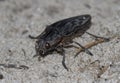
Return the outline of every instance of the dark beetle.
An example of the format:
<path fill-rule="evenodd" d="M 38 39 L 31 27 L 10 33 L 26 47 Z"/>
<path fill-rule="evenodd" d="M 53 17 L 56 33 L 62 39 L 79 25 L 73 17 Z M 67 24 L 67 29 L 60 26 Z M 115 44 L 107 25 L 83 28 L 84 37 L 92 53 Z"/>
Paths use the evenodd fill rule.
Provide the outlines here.
<path fill-rule="evenodd" d="M 35 46 L 36 54 L 36 56 L 44 57 L 49 54 L 53 52 L 54 51 L 56 51 L 62 55 L 63 55 L 63 58 L 62 63 L 64 67 L 64 68 L 68 70 L 65 64 L 65 57 L 64 48 L 69 47 L 73 47 L 75 46 L 69 44 L 71 43 L 75 43 L 77 44 L 85 50 L 88 54 L 92 55 L 92 53 L 88 50 L 86 49 L 81 45 L 76 42 L 73 42 L 73 39 L 76 37 L 80 37 L 82 35 L 90 28 L 91 24 L 91 16 L 89 15 L 79 15 L 81 16 L 77 16 L 69 18 L 62 20 L 61 20 L 50 25 L 46 27 L 46 29 L 38 36 L 36 37 L 28 36 L 33 39 L 37 39 Z"/>

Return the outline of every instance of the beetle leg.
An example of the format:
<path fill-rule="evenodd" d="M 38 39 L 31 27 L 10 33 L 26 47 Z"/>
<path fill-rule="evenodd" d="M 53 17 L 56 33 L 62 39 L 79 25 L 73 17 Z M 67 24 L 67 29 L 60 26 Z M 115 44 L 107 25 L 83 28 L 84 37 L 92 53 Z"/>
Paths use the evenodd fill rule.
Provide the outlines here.
<path fill-rule="evenodd" d="M 30 35 L 28 37 L 32 39 L 38 39 L 39 37 L 40 36 L 35 37 Z"/>
<path fill-rule="evenodd" d="M 66 45 L 62 47 L 66 48 L 70 48 L 75 47 L 73 48 L 79 49 L 79 47 L 72 45 Z"/>
<path fill-rule="evenodd" d="M 88 54 L 92 56 L 94 55 L 86 48 L 80 44 L 74 41 L 73 40 L 74 43 L 80 46 L 83 50 L 84 51 Z M 80 52 L 79 52 L 74 56 L 76 57 Z"/>
<path fill-rule="evenodd" d="M 97 44 L 105 42 L 105 40 L 104 39 L 100 39 L 100 38 L 96 41 L 94 41 L 89 43 L 84 46 L 86 49 L 91 48 L 93 46 L 97 45 Z M 75 57 L 81 52 L 84 50 L 81 48 L 80 48 L 78 52 L 79 53 L 76 53 Z"/>
<path fill-rule="evenodd" d="M 65 51 L 61 45 L 60 47 L 56 49 L 57 52 L 63 56 L 62 63 L 63 67 L 68 71 L 68 69 L 65 63 Z"/>
<path fill-rule="evenodd" d="M 74 58 L 77 58 L 75 57 L 79 55 L 78 54 L 82 51 L 79 51 L 75 54 Z"/>
<path fill-rule="evenodd" d="M 63 53 L 63 57 L 62 64 L 64 68 L 68 71 L 68 69 L 65 63 L 65 53 Z"/>
<path fill-rule="evenodd" d="M 36 54 L 32 57 L 34 58 L 38 56 L 38 61 L 41 61 L 41 56 L 40 56 L 37 54 Z"/>
<path fill-rule="evenodd" d="M 45 33 L 46 32 L 42 32 L 41 34 L 35 37 L 30 35 L 28 37 L 32 39 L 38 39 L 44 35 Z"/>
<path fill-rule="evenodd" d="M 94 37 L 94 39 L 95 37 L 97 41 L 99 38 L 101 39 L 104 39 L 106 42 L 110 40 L 110 38 L 101 37 L 94 35 L 88 32 L 85 32 L 88 34 Z"/>

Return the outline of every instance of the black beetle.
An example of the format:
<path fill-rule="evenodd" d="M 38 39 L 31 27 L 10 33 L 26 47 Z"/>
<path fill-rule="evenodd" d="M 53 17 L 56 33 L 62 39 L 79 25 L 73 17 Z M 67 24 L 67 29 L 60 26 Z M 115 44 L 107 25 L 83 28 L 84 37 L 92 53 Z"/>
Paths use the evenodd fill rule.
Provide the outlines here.
<path fill-rule="evenodd" d="M 91 55 L 93 55 L 89 50 L 85 48 L 81 45 L 78 43 L 73 41 L 73 40 L 75 37 L 79 37 L 83 35 L 85 32 L 92 36 L 97 37 L 97 36 L 91 34 L 87 32 L 86 32 L 90 27 L 92 23 L 91 22 L 91 16 L 87 14 L 86 15 L 82 15 L 69 18 L 61 20 L 50 25 L 46 27 L 46 28 L 39 36 L 35 37 L 34 37 L 30 35 L 28 36 L 32 39 L 37 39 L 35 46 L 36 54 L 35 56 L 44 57 L 49 54 L 53 52 L 54 51 L 58 52 L 59 53 L 64 56 L 63 57 L 62 63 L 64 67 L 64 68 L 68 70 L 68 69 L 65 64 L 65 53 L 64 48 L 72 47 L 76 47 L 74 46 L 69 44 L 71 43 L 75 43 L 79 45 L 84 51 Z"/>

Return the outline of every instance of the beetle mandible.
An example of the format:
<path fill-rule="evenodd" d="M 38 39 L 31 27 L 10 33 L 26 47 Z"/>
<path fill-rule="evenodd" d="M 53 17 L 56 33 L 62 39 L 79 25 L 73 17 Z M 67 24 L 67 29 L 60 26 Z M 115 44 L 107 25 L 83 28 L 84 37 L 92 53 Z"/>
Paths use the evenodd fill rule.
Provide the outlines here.
<path fill-rule="evenodd" d="M 36 37 L 34 37 L 30 35 L 28 36 L 32 39 L 37 39 L 35 46 L 36 54 L 35 56 L 39 56 L 39 58 L 44 57 L 49 54 L 50 54 L 54 51 L 58 52 L 59 54 L 63 55 L 63 58 L 62 63 L 64 67 L 64 68 L 68 70 L 68 69 L 65 63 L 65 52 L 64 48 L 74 47 L 76 46 L 71 45 L 71 43 L 75 43 L 81 47 L 84 51 L 90 55 L 94 55 L 91 52 L 80 44 L 72 40 L 76 37 L 79 37 L 83 35 L 85 33 L 86 33 L 93 36 L 97 38 L 99 38 L 99 37 L 94 35 L 87 32 L 86 32 L 90 27 L 92 23 L 91 22 L 91 16 L 88 14 L 84 14 L 86 15 L 81 15 L 65 19 L 58 21 L 52 24 L 47 26 L 45 30 L 39 35 Z M 100 38 L 102 38 L 101 36 Z"/>

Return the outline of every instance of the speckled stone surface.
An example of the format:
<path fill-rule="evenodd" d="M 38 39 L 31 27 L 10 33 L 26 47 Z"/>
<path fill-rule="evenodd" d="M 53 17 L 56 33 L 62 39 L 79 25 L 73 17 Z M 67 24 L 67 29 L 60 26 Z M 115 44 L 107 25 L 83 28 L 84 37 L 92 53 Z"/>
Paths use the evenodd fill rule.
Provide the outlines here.
<path fill-rule="evenodd" d="M 0 0 L 0 65 L 3 64 L 7 65 L 10 64 L 14 64 L 18 67 L 21 65 L 28 66 L 29 68 L 30 69 L 8 68 L 4 66 L 0 66 L 0 75 L 4 77 L 1 79 L 0 77 L 0 83 L 120 83 L 120 0 Z M 59 20 L 70 17 L 79 15 L 83 15 L 81 14 L 90 14 L 92 17 L 92 25 L 88 32 L 93 33 L 93 34 L 105 37 L 113 37 L 113 38 L 110 42 L 106 42 L 101 44 L 99 44 L 89 49 L 94 55 L 95 56 L 90 56 L 82 51 L 75 59 L 74 56 L 76 52 L 75 48 L 66 49 L 66 63 L 70 71 L 69 72 L 64 69 L 61 63 L 63 57 L 56 53 L 49 55 L 40 61 L 38 61 L 37 57 L 33 58 L 33 57 L 35 53 L 34 44 L 35 46 L 35 40 L 32 40 L 28 38 L 29 33 L 30 34 L 34 36 L 38 35 L 44 30 L 46 26 Z M 81 37 L 74 40 L 84 45 L 94 40 L 94 38 L 86 34 L 85 34 Z"/>

